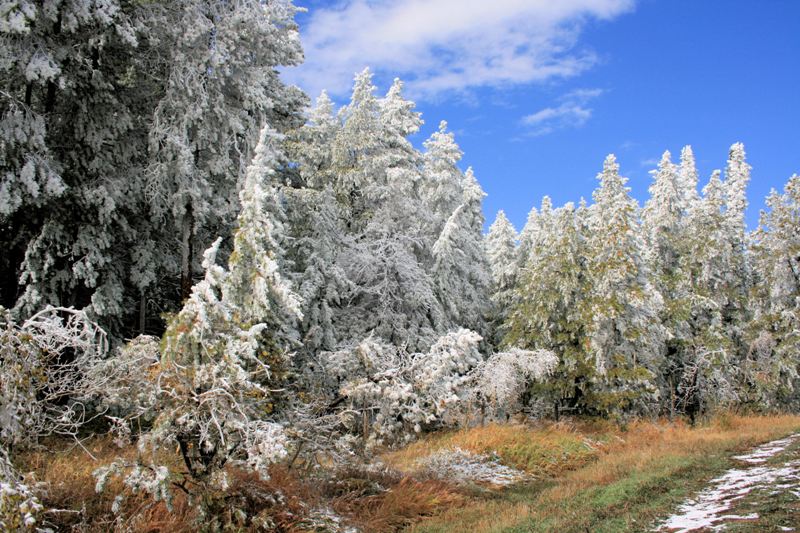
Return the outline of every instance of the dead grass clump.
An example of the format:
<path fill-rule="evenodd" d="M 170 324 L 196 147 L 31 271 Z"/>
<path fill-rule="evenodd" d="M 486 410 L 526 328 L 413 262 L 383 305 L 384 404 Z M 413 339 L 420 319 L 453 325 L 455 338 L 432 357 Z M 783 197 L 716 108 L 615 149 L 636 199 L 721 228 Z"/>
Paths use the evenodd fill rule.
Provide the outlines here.
<path fill-rule="evenodd" d="M 387 532 L 398 531 L 427 516 L 431 516 L 444 509 L 452 509 L 465 503 L 465 497 L 456 491 L 453 486 L 445 482 L 433 479 L 421 481 L 406 477 L 382 493 L 365 496 L 359 496 L 353 493 L 345 494 L 333 500 L 331 507 L 340 515 L 348 517 L 355 526 L 364 531 L 371 532 Z"/>
<path fill-rule="evenodd" d="M 396 468 L 406 471 L 414 471 L 416 465 L 433 454 L 446 449 L 460 449 L 478 455 L 497 457 L 502 464 L 518 469 L 537 477 L 551 477 L 563 472 L 579 468 L 594 460 L 606 438 L 604 433 L 595 434 L 594 439 L 587 440 L 586 436 L 576 429 L 576 424 L 563 422 L 555 424 L 542 424 L 536 427 L 520 424 L 493 424 L 435 435 L 421 440 L 403 449 L 385 455 L 384 460 Z"/>

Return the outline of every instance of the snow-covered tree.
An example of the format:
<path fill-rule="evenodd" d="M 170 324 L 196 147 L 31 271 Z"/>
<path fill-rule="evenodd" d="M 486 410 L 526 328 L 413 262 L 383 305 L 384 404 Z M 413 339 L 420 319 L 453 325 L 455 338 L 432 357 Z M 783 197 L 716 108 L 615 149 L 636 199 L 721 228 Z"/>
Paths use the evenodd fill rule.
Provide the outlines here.
<path fill-rule="evenodd" d="M 129 251 L 138 199 L 147 140 L 135 117 L 147 112 L 146 96 L 135 84 L 137 59 L 141 39 L 137 7 L 130 2 L 85 0 L 68 2 L 4 2 L 0 26 L 0 150 L 3 154 L 0 188 L 0 223 L 2 227 L 2 304 L 16 307 L 29 316 L 46 305 L 90 307 L 95 316 L 118 317 L 127 309 L 125 289 L 128 278 Z"/>
<path fill-rule="evenodd" d="M 455 140 L 454 134 L 447 131 L 447 122 L 441 121 L 437 131 L 423 143 L 425 150 L 423 157 L 423 180 L 421 188 L 421 197 L 425 205 L 426 223 L 426 233 L 430 235 L 433 242 L 439 236 L 449 216 L 461 203 L 462 190 L 464 183 L 464 177 L 457 165 L 463 154 Z"/>
<path fill-rule="evenodd" d="M 664 398 L 669 401 L 670 414 L 674 411 L 676 388 L 681 380 L 680 376 L 689 357 L 685 352 L 691 339 L 688 322 L 690 318 L 692 301 L 689 277 L 685 269 L 684 255 L 689 251 L 686 219 L 689 205 L 697 205 L 691 198 L 691 191 L 686 191 L 685 186 L 696 190 L 693 166 L 693 155 L 688 147 L 683 150 L 681 166 L 673 164 L 668 151 L 663 154 L 657 170 L 653 171 L 654 180 L 650 188 L 650 196 L 642 212 L 642 222 L 647 244 L 647 254 L 652 284 L 663 300 L 659 318 L 667 333 L 663 356 L 664 367 L 660 370 L 659 382 L 665 392 Z"/>
<path fill-rule="evenodd" d="M 643 257 L 643 248 L 636 201 L 629 196 L 629 190 L 625 185 L 627 180 L 619 175 L 619 167 L 614 156 L 610 155 L 605 159 L 603 171 L 598 175 L 600 185 L 593 195 L 595 202 L 591 209 L 590 233 L 587 242 L 588 271 L 590 279 L 590 321 L 587 326 L 591 352 L 595 359 L 597 374 L 589 402 L 600 412 L 619 413 L 633 408 L 646 409 L 654 391 L 654 371 L 659 367 L 663 334 L 657 316 L 661 302 L 648 280 L 648 272 Z"/>
<path fill-rule="evenodd" d="M 683 194 L 683 209 L 687 211 L 691 210 L 696 202 L 699 201 L 698 187 L 699 177 L 696 165 L 695 157 L 691 146 L 687 145 L 682 148 L 680 157 L 679 174 L 679 187 Z"/>
<path fill-rule="evenodd" d="M 773 190 L 766 199 L 767 211 L 762 211 L 758 228 L 754 235 L 753 260 L 757 283 L 752 294 L 752 308 L 754 316 L 748 328 L 750 348 L 744 364 L 758 395 L 757 399 L 764 404 L 795 405 L 797 401 L 798 371 L 798 351 L 800 347 L 800 231 L 800 176 L 794 174 L 787 183 L 782 195 Z"/>
<path fill-rule="evenodd" d="M 491 319 L 491 326 L 494 344 L 498 344 L 503 335 L 500 329 L 505 321 L 513 301 L 513 292 L 517 274 L 517 234 L 513 226 L 506 216 L 503 210 L 500 210 L 490 228 L 486 238 L 486 251 L 492 276 L 491 297 L 493 307 Z"/>
<path fill-rule="evenodd" d="M 286 87 L 278 78 L 277 65 L 297 65 L 302 59 L 297 27 L 293 20 L 296 9 L 289 0 L 265 3 L 259 0 L 220 2 L 205 0 L 186 0 L 153 6 L 153 27 L 168 50 L 170 61 L 165 67 L 166 88 L 156 107 L 149 135 L 151 162 L 148 172 L 148 193 L 152 217 L 156 219 L 170 217 L 180 229 L 182 296 L 187 297 L 192 284 L 192 266 L 195 244 L 207 243 L 210 239 L 203 229 L 217 227 L 227 229 L 237 213 L 236 192 L 262 125 L 267 122 L 279 130 L 298 120 L 298 111 L 304 97 L 294 88 Z"/>
<path fill-rule="evenodd" d="M 574 206 L 569 204 L 555 211 L 553 224 L 541 228 L 538 240 L 540 244 L 539 251 L 530 258 L 517 283 L 515 304 L 511 309 L 505 328 L 507 333 L 504 339 L 506 344 L 531 349 L 545 349 L 554 352 L 558 363 L 552 376 L 538 387 L 536 393 L 553 404 L 556 418 L 560 407 L 582 410 L 586 409 L 585 397 L 590 390 L 596 371 L 594 357 L 587 350 L 587 296 L 590 289 L 587 278 L 584 239 Z"/>
<path fill-rule="evenodd" d="M 724 319 L 724 312 L 731 290 L 729 286 L 730 278 L 731 251 L 724 211 L 725 202 L 723 186 L 719 171 L 715 171 L 704 188 L 702 198 L 691 207 L 688 213 L 685 245 L 686 252 L 681 259 L 681 269 L 689 278 L 689 294 L 691 309 L 688 324 L 689 328 L 683 361 L 677 359 L 673 360 L 672 383 L 676 395 L 671 400 L 672 405 L 680 411 L 687 412 L 693 417 L 699 411 L 731 401 L 735 395 L 734 367 L 732 363 L 733 349 L 728 326 Z"/>
<path fill-rule="evenodd" d="M 376 99 L 369 70 L 357 75 L 350 104 L 340 112 L 344 123 L 336 140 L 334 163 L 337 173 L 336 192 L 342 206 L 347 235 L 353 245 L 342 257 L 342 267 L 351 285 L 346 297 L 349 303 L 341 309 L 338 319 L 345 344 L 350 344 L 373 334 L 395 345 L 405 344 L 414 349 L 426 347 L 435 337 L 436 325 L 441 322 L 442 312 L 434 291 L 433 281 L 424 264 L 427 251 L 422 229 L 423 219 L 418 192 L 420 155 L 406 138 L 418 130 L 421 120 L 412 103 L 402 97 L 402 83 L 397 79 L 383 99 Z"/>
<path fill-rule="evenodd" d="M 532 207 L 528 214 L 525 224 L 519 234 L 518 238 L 519 242 L 517 256 L 518 269 L 523 268 L 531 254 L 538 229 L 538 211 L 536 207 Z"/>
<path fill-rule="evenodd" d="M 276 162 L 275 134 L 267 125 L 262 130 L 253 161 L 246 171 L 244 187 L 240 193 L 241 208 L 227 269 L 215 264 L 220 238 L 204 254 L 205 278 L 194 286 L 181 311 L 172 318 L 162 344 L 160 368 L 152 379 L 158 384 L 154 408 L 157 415 L 151 429 L 138 436 L 138 459 L 136 463 L 119 460 L 96 471 L 97 489 L 102 491 L 110 475 L 121 475 L 132 489 L 148 492 L 157 500 L 164 500 L 169 504 L 175 487 L 185 487 L 186 478 L 202 485 L 225 486 L 224 464 L 236 464 L 267 478 L 269 464 L 285 456 L 288 443 L 283 427 L 276 420 L 276 388 L 291 340 L 292 321 L 300 316 L 300 302 L 279 270 L 274 233 L 276 226 L 270 211 L 275 191 L 269 180 Z M 159 451 L 175 446 L 179 448 L 186 470 L 174 470 Z M 201 508 L 205 502 L 201 493 L 193 494 Z"/>
<path fill-rule="evenodd" d="M 481 206 L 484 193 L 470 168 L 466 173 L 461 205 L 456 208 L 448 219 L 432 249 L 434 261 L 432 273 L 438 298 L 444 310 L 445 318 L 445 328 L 462 327 L 475 331 L 482 335 L 486 333 L 486 321 L 489 308 L 490 284 L 490 271 L 482 234 L 484 219 Z"/>

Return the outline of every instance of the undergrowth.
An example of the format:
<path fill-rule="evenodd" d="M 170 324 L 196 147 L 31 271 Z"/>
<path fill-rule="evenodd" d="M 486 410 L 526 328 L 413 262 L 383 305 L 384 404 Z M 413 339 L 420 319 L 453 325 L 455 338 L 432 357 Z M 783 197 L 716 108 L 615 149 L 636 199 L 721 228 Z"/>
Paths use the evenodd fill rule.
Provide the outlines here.
<path fill-rule="evenodd" d="M 350 528 L 367 532 L 414 531 L 418 532 L 551 531 L 645 531 L 654 521 L 730 464 L 730 455 L 800 429 L 800 417 L 784 416 L 763 417 L 727 415 L 695 428 L 682 423 L 633 422 L 624 430 L 604 421 L 521 424 L 493 424 L 469 429 L 432 434 L 400 450 L 383 452 L 377 463 L 311 471 L 275 464 L 268 481 L 229 467 L 230 485 L 226 491 L 209 495 L 213 517 L 199 517 L 184 495 L 176 498 L 173 511 L 145 496 L 127 498 L 118 516 L 112 512 L 114 490 L 96 494 L 92 470 L 116 456 L 136 457 L 132 446 L 121 451 L 107 438 L 92 438 L 83 443 L 94 459 L 77 445 L 61 451 L 30 452 L 19 457 L 18 466 L 49 486 L 42 503 L 60 511 L 47 514 L 49 526 L 58 531 L 195 531 L 227 528 L 232 531 L 344 531 Z M 503 488 L 486 483 L 465 483 L 424 472 L 427 457 L 458 449 L 526 473 L 523 482 Z M 173 450 L 164 450 L 165 457 L 179 458 Z M 46 448 L 58 449 L 60 443 L 51 441 Z"/>

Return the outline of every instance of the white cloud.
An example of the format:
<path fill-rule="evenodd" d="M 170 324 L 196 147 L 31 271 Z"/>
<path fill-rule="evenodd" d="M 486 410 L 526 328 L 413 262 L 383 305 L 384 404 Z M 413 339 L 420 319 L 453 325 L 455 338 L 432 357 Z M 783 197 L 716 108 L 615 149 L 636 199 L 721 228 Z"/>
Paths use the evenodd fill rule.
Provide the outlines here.
<path fill-rule="evenodd" d="M 529 134 L 534 136 L 543 135 L 559 129 L 582 126 L 591 118 L 592 110 L 587 104 L 604 92 L 600 89 L 579 89 L 566 94 L 559 99 L 560 103 L 557 107 L 546 107 L 522 118 L 522 123 L 530 129 Z"/>
<path fill-rule="evenodd" d="M 306 54 L 306 64 L 286 71 L 286 77 L 315 96 L 324 87 L 337 96 L 349 94 L 354 73 L 368 66 L 379 73 L 403 78 L 412 93 L 418 96 L 430 96 L 449 91 L 463 91 L 475 88 L 526 84 L 573 76 L 585 70 L 596 62 L 595 54 L 576 45 L 584 23 L 592 19 L 611 19 L 631 9 L 636 0 L 342 0 L 330 7 L 312 8 L 307 24 L 300 29 Z"/>

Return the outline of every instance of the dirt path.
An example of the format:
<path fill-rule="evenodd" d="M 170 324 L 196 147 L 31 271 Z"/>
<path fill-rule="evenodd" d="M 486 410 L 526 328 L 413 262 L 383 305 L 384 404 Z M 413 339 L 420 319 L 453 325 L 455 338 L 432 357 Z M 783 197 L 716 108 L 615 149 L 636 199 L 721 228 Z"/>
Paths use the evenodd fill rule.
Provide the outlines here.
<path fill-rule="evenodd" d="M 679 532 L 704 531 L 795 531 L 800 525 L 800 437 L 800 433 L 759 446 L 748 454 L 734 457 L 743 466 L 730 469 L 721 476 L 711 481 L 706 489 L 682 504 L 674 514 L 659 524 L 655 531 Z"/>

